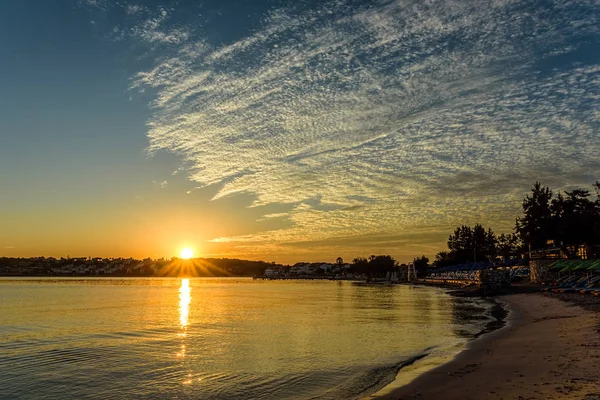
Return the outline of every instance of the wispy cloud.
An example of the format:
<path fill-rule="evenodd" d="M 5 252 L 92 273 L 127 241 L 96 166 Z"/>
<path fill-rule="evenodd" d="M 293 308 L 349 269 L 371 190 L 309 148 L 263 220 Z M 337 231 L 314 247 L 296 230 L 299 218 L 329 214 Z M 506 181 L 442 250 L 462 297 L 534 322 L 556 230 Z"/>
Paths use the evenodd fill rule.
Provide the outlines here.
<path fill-rule="evenodd" d="M 127 15 L 137 15 L 144 12 L 148 11 L 149 10 L 145 7 L 137 4 L 129 4 L 125 6 L 125 11 Z"/>
<path fill-rule="evenodd" d="M 167 180 L 159 181 L 155 180 L 151 182 L 162 189 L 166 188 L 168 186 L 168 182 Z"/>
<path fill-rule="evenodd" d="M 266 214 L 261 218 L 256 221 L 262 221 L 280 218 L 286 218 L 289 216 L 288 213 L 269 213 L 271 214 Z"/>
<path fill-rule="evenodd" d="M 358 6 L 342 0 L 296 5 L 269 12 L 261 28 L 225 46 L 214 47 L 200 29 L 171 20 L 168 8 L 159 9 L 130 31 L 137 39 L 170 44 L 169 55 L 161 54 L 153 68 L 135 75 L 131 88 L 155 90 L 154 115 L 148 123 L 149 151 L 165 150 L 179 154 L 189 167 L 189 178 L 201 185 L 222 184 L 216 198 L 243 192 L 256 194 L 256 204 L 283 203 L 293 205 L 286 215 L 294 224 L 289 228 L 218 240 L 274 247 L 293 242 L 356 237 L 364 234 L 389 236 L 425 227 L 442 231 L 458 222 L 485 221 L 509 230 L 520 198 L 535 179 L 557 186 L 589 184 L 599 166 L 600 57 L 590 55 L 599 53 L 599 4 L 594 0 L 537 2 L 513 0 L 458 1 L 387 1 Z"/>
<path fill-rule="evenodd" d="M 166 26 L 169 16 L 169 10 L 165 8 L 160 8 L 157 14 L 146 19 L 141 23 L 131 28 L 129 33 L 134 36 L 149 43 L 178 44 L 185 42 L 188 38 L 189 34 L 187 30 L 179 28 L 171 28 Z M 134 8 L 128 7 L 126 12 L 129 14 L 137 14 L 144 9 L 135 7 Z"/>
<path fill-rule="evenodd" d="M 108 4 L 107 0 L 79 0 L 79 2 L 78 2 L 80 6 L 84 6 L 102 9 L 106 9 L 108 5 Z"/>

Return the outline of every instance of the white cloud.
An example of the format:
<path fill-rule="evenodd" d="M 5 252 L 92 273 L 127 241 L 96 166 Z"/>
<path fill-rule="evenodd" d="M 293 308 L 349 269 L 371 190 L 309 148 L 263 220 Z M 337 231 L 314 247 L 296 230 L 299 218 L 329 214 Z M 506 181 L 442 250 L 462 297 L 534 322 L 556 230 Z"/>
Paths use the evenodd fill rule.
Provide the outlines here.
<path fill-rule="evenodd" d="M 79 2 L 80 6 L 84 6 L 101 9 L 106 9 L 108 5 L 107 0 L 79 0 Z"/>
<path fill-rule="evenodd" d="M 284 218 L 288 218 L 290 214 L 286 213 L 269 213 L 271 214 L 266 214 L 261 217 L 262 218 L 257 219 L 257 221 L 264 221 L 273 219 Z"/>
<path fill-rule="evenodd" d="M 152 16 L 130 29 L 129 34 L 151 44 L 180 44 L 186 41 L 189 37 L 189 32 L 185 29 L 172 27 L 168 27 L 167 24 L 170 18 L 170 13 L 168 9 L 161 7 Z M 141 8 L 134 8 L 136 14 L 145 10 Z M 131 14 L 129 6 L 126 13 Z"/>
<path fill-rule="evenodd" d="M 131 15 L 136 15 L 145 12 L 149 11 L 148 10 L 147 8 L 136 4 L 130 4 L 125 7 L 126 14 Z"/>
<path fill-rule="evenodd" d="M 168 181 L 166 180 L 161 181 L 153 180 L 152 183 L 157 186 L 161 188 L 162 189 L 166 188 L 168 185 Z"/>
<path fill-rule="evenodd" d="M 157 92 L 148 133 L 151 152 L 165 150 L 181 154 L 190 178 L 200 185 L 223 184 L 216 198 L 238 193 L 255 193 L 257 204 L 288 203 L 294 207 L 287 216 L 293 227 L 232 238 L 217 238 L 215 242 L 234 241 L 272 248 L 296 241 L 354 237 L 367 234 L 385 236 L 421 229 L 444 229 L 461 222 L 487 221 L 502 229 L 510 229 L 524 191 L 536 178 L 557 186 L 589 184 L 591 168 L 598 168 L 600 85 L 599 65 L 560 64 L 556 59 L 577 51 L 583 37 L 598 37 L 598 12 L 593 1 L 554 1 L 546 8 L 520 1 L 498 0 L 458 2 L 432 0 L 424 2 L 391 1 L 370 7 L 352 7 L 344 1 L 326 2 L 313 9 L 292 8 L 272 11 L 262 29 L 227 46 L 214 49 L 200 33 L 171 23 L 166 8 L 131 31 L 142 41 L 173 44 L 175 51 L 170 57 L 161 57 L 153 69 L 137 74 L 131 86 L 141 90 L 151 88 Z"/>

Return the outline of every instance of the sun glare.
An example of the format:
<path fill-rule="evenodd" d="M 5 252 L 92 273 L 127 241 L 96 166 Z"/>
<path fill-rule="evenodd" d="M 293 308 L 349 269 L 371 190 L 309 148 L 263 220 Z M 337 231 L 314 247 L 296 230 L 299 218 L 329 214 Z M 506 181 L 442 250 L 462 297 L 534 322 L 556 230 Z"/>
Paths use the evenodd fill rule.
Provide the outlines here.
<path fill-rule="evenodd" d="M 189 311 L 189 307 L 191 302 L 191 291 L 189 279 L 182 279 L 181 284 L 180 291 L 179 289 L 180 295 L 179 294 L 180 301 L 179 305 L 180 317 L 180 325 L 184 328 L 187 326 L 188 322 Z M 182 350 L 182 356 L 184 353 Z"/>
<path fill-rule="evenodd" d="M 193 250 L 190 248 L 183 248 L 180 252 L 180 258 L 185 259 L 189 259 L 193 257 Z"/>

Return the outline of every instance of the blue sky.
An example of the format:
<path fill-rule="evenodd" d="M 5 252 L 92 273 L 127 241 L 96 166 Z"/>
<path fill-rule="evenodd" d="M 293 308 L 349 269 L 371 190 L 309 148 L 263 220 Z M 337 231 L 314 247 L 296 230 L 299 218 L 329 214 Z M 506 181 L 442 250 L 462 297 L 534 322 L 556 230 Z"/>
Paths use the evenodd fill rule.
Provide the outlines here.
<path fill-rule="evenodd" d="M 598 1 L 343 1 L 137 1 L 85 0 L 81 1 L 6 1 L 0 14 L 0 169 L 0 215 L 6 222 L 0 228 L 0 249 L 8 255 L 63 254 L 156 256 L 176 254 L 178 246 L 190 245 L 203 254 L 292 261 L 388 253 L 404 260 L 442 250 L 447 233 L 457 224 L 482 222 L 499 231 L 510 232 L 522 198 L 536 179 L 557 189 L 589 185 L 599 177 L 600 63 Z"/>

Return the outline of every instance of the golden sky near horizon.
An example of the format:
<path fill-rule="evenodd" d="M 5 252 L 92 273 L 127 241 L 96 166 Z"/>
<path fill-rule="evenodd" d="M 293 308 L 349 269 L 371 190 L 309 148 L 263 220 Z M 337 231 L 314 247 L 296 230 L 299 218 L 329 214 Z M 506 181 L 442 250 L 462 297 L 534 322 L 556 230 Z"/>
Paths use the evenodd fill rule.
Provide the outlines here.
<path fill-rule="evenodd" d="M 403 0 L 274 2 L 167 1 L 162 5 L 131 1 L 79 0 L 74 7 L 41 1 L 35 14 L 22 4 L 11 4 L 0 18 L 0 46 L 5 56 L 0 66 L 0 256 L 30 256 L 173 257 L 184 247 L 193 248 L 197 256 L 272 260 L 287 263 L 388 254 L 404 262 L 424 254 L 431 258 L 445 247 L 447 237 L 456 225 L 481 223 L 499 233 L 511 232 L 523 198 L 536 180 L 556 190 L 589 186 L 598 179 L 600 142 L 600 12 L 595 0 L 534 2 L 513 0 L 407 2 Z"/>

